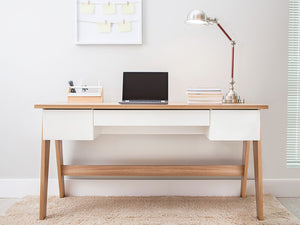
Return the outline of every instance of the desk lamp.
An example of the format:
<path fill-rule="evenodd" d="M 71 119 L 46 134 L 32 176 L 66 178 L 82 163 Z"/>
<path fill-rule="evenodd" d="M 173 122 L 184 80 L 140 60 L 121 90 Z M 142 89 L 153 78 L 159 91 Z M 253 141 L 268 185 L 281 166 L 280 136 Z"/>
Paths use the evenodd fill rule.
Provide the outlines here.
<path fill-rule="evenodd" d="M 224 101 L 226 103 L 241 103 L 240 97 L 237 94 L 234 90 L 234 50 L 236 42 L 231 38 L 219 23 L 217 19 L 208 17 L 207 16 L 203 11 L 199 10 L 192 10 L 188 15 L 186 22 L 187 24 L 206 25 L 211 25 L 216 24 L 229 40 L 231 42 L 232 48 L 232 54 L 231 71 L 230 91 L 226 94 Z"/>

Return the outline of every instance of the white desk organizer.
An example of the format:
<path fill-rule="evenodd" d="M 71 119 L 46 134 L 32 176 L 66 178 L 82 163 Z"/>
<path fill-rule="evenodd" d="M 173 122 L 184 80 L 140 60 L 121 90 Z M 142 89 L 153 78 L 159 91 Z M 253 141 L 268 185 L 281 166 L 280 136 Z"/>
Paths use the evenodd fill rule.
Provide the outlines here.
<path fill-rule="evenodd" d="M 102 86 L 69 86 L 68 89 L 68 103 L 103 103 L 103 90 Z M 73 93 L 72 94 L 71 89 L 75 89 L 77 93 Z M 88 89 L 85 91 L 83 91 L 83 89 Z"/>

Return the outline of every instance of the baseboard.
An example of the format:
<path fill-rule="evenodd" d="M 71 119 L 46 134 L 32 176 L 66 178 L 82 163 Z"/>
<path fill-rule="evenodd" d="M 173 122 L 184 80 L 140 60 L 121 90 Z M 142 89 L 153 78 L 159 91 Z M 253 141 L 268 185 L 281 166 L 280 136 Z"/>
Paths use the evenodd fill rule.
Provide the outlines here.
<path fill-rule="evenodd" d="M 240 180 L 97 180 L 75 179 L 67 179 L 65 182 L 67 196 L 143 196 L 181 195 L 188 196 L 240 196 Z M 39 195 L 39 179 L 0 179 L 0 198 L 17 198 L 29 195 Z M 300 179 L 264 179 L 264 193 L 268 194 L 272 194 L 278 197 L 300 197 L 299 186 L 300 188 Z M 58 188 L 57 179 L 49 179 L 48 194 L 50 195 L 58 195 Z M 247 194 L 252 196 L 255 192 L 254 181 L 249 179 L 247 189 Z"/>

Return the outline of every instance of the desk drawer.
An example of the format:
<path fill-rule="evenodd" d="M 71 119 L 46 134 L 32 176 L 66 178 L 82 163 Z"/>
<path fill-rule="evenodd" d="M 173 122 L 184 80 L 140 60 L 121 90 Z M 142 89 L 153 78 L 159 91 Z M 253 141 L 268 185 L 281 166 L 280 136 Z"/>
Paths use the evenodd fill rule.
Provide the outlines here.
<path fill-rule="evenodd" d="M 210 125 L 208 133 L 208 138 L 211 140 L 218 140 L 222 141 L 231 140 L 260 140 L 260 110 L 211 110 L 211 115 Z"/>
<path fill-rule="evenodd" d="M 46 140 L 94 140 L 93 116 L 93 110 L 43 110 L 43 139 Z"/>
<path fill-rule="evenodd" d="M 94 125 L 97 126 L 209 126 L 209 110 L 94 110 Z"/>

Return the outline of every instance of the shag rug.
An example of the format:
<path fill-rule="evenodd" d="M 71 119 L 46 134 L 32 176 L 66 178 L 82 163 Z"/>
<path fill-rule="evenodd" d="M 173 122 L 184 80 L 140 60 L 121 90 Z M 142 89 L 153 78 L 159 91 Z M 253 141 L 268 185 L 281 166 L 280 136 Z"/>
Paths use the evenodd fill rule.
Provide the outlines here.
<path fill-rule="evenodd" d="M 163 197 L 66 197 L 62 199 L 55 197 L 48 197 L 48 205 L 47 218 L 42 221 L 38 221 L 39 205 L 39 197 L 35 196 L 26 197 L 14 204 L 11 208 L 7 210 L 5 216 L 0 216 L 0 224 L 8 225 L 21 224 L 19 225 L 46 224 L 64 225 L 71 224 L 86 224 L 91 225 L 98 224 L 104 225 L 108 224 L 119 225 L 132 225 L 136 224 L 147 225 L 152 225 L 167 224 L 174 225 L 178 224 L 183 225 L 191 225 L 198 224 L 211 225 L 220 224 L 224 225 L 229 224 L 243 224 L 247 225 L 252 224 L 281 224 L 286 225 L 290 224 L 295 225 L 300 223 L 297 218 L 284 208 L 274 196 L 270 195 L 264 195 L 264 211 L 265 221 L 258 221 L 256 218 L 256 210 L 255 197 L 251 196 L 244 199 L 237 197 L 185 197 L 179 196 Z"/>

